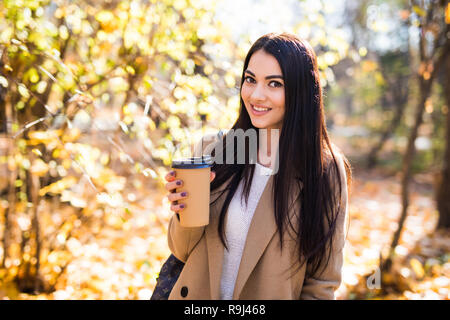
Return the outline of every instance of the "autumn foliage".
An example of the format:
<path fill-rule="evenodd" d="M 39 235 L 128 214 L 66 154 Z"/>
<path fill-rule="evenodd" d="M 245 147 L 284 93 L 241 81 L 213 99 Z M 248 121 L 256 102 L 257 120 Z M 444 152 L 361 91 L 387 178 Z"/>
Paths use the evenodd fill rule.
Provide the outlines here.
<path fill-rule="evenodd" d="M 114 0 L 99 2 L 84 0 L 3 0 L 0 7 L 0 299 L 149 299 L 161 266 L 169 254 L 166 237 L 170 211 L 163 183 L 173 157 L 189 153 L 193 144 L 204 134 L 231 127 L 239 111 L 239 89 L 243 60 L 254 38 L 249 32 L 236 36 L 228 23 L 216 18 L 222 1 L 164 0 Z M 307 39 L 316 50 L 325 96 L 327 123 L 333 141 L 345 151 L 355 170 L 349 209 L 351 220 L 346 248 L 342 284 L 337 293 L 339 299 L 449 299 L 450 270 L 448 226 L 435 231 L 440 217 L 447 217 L 436 209 L 435 192 L 445 179 L 446 146 L 450 140 L 448 115 L 450 102 L 444 95 L 449 73 L 443 72 L 448 54 L 449 5 L 442 1 L 431 1 L 425 6 L 415 2 L 398 1 L 391 5 L 386 1 L 345 2 L 343 26 L 336 26 L 329 17 L 340 8 L 318 2 L 299 1 L 295 5 L 299 17 L 287 30 Z M 409 207 L 403 225 L 399 223 L 402 207 L 402 161 L 413 126 L 416 105 L 424 113 L 410 147 L 416 151 L 408 165 Z M 380 35 L 394 39 L 388 49 L 375 46 Z M 378 267 L 390 256 L 392 267 L 381 274 Z M 427 40 L 434 45 L 436 55 L 427 56 Z M 399 235 L 398 243 L 389 251 L 396 230 Z M 419 44 L 408 35 L 418 34 Z M 426 93 L 420 84 L 429 83 Z"/>

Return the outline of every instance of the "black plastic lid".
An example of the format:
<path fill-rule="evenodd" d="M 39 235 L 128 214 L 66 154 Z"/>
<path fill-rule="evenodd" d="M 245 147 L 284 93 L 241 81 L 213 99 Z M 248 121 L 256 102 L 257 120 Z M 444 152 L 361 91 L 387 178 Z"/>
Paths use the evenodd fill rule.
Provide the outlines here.
<path fill-rule="evenodd" d="M 192 157 L 174 160 L 172 162 L 172 168 L 191 169 L 195 169 L 212 167 L 213 163 L 213 161 L 212 157 L 208 155 L 203 155 L 205 156 L 197 157 Z"/>

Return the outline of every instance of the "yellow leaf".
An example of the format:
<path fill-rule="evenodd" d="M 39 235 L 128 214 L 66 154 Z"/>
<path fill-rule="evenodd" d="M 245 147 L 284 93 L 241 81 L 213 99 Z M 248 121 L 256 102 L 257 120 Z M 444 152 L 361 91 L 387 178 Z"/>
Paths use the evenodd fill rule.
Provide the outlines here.
<path fill-rule="evenodd" d="M 450 3 L 448 3 L 446 8 L 445 17 L 446 24 L 450 24 Z"/>
<path fill-rule="evenodd" d="M 40 150 L 36 148 L 32 149 L 32 152 L 38 156 L 42 156 L 42 154 Z"/>
<path fill-rule="evenodd" d="M 66 135 L 65 133 L 62 137 L 63 142 L 73 142 L 77 140 L 80 137 L 81 133 L 80 129 L 76 128 L 72 128 L 68 130 L 67 129 Z"/>
<path fill-rule="evenodd" d="M 413 6 L 413 11 L 420 16 L 425 17 L 426 15 L 426 11 L 422 8 L 418 6 Z"/>
<path fill-rule="evenodd" d="M 61 133 L 61 130 L 47 130 L 45 131 L 33 131 L 29 133 L 29 137 L 30 139 L 26 142 L 30 145 L 45 144 L 49 144 L 50 142 L 59 141 L 57 140 Z"/>
<path fill-rule="evenodd" d="M 377 63 L 375 61 L 369 60 L 365 60 L 367 61 L 363 61 L 362 66 L 363 71 L 367 73 L 369 73 L 375 71 L 377 68 Z"/>
<path fill-rule="evenodd" d="M 131 66 L 127 65 L 126 68 L 125 68 L 127 72 L 133 75 L 135 74 L 135 69 Z"/>
<path fill-rule="evenodd" d="M 150 130 L 154 130 L 156 129 L 156 125 L 154 121 L 150 118 L 149 119 L 149 128 Z"/>
<path fill-rule="evenodd" d="M 413 258 L 410 260 L 410 264 L 413 270 L 418 278 L 422 278 L 424 275 L 424 270 L 422 265 L 420 261 L 415 258 Z"/>
<path fill-rule="evenodd" d="M 59 194 L 64 190 L 71 187 L 72 186 L 78 181 L 75 177 L 69 176 L 70 177 L 65 177 L 58 181 L 42 188 L 40 189 L 39 194 L 40 196 L 44 196 L 45 194 L 49 192 L 57 194 Z"/>
<path fill-rule="evenodd" d="M 62 163 L 63 168 L 67 170 L 71 167 L 72 163 L 72 160 L 70 159 L 64 159 Z"/>
<path fill-rule="evenodd" d="M 49 168 L 47 164 L 41 159 L 37 159 L 35 160 L 34 160 L 32 165 L 30 169 L 32 173 L 40 177 L 43 177 L 48 172 Z"/>
<path fill-rule="evenodd" d="M 25 98 L 29 98 L 30 95 L 29 94 L 28 90 L 24 84 L 19 84 L 18 89 L 19 93 Z"/>
<path fill-rule="evenodd" d="M 111 32 L 115 30 L 118 26 L 117 22 L 113 13 L 109 11 L 105 10 L 103 10 L 98 13 L 97 13 L 95 17 L 97 21 L 99 21 L 103 30 L 107 32 Z"/>
<path fill-rule="evenodd" d="M 26 73 L 25 72 L 24 79 L 28 79 L 33 83 L 37 83 L 39 80 L 39 75 L 36 70 L 35 68 L 30 68 Z"/>
<path fill-rule="evenodd" d="M 61 195 L 61 201 L 66 202 L 70 202 L 71 205 L 75 207 L 81 208 L 85 208 L 87 205 L 87 203 L 85 199 L 84 199 L 78 194 L 69 190 L 62 190 Z"/>

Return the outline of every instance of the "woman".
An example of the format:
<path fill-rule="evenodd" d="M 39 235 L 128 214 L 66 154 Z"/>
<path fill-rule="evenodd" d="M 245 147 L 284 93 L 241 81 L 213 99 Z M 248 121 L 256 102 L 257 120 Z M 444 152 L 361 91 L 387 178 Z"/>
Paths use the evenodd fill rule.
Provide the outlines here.
<path fill-rule="evenodd" d="M 183 215 L 183 199 L 189 197 L 188 190 L 182 190 L 182 181 L 177 179 L 174 172 L 168 173 L 166 189 L 172 192 L 167 196 L 172 203 L 171 210 L 177 214 L 171 217 L 168 233 L 168 243 L 173 254 L 185 265 L 168 299 L 335 299 L 334 291 L 340 286 L 347 221 L 347 190 L 351 182 L 351 168 L 345 156 L 330 142 L 326 128 L 319 74 L 315 53 L 309 44 L 293 35 L 270 33 L 259 38 L 250 49 L 245 60 L 241 83 L 240 115 L 231 129 L 258 130 L 267 129 L 266 139 L 258 140 L 257 162 L 253 164 L 247 151 L 245 164 L 215 163 L 212 168 L 211 183 L 210 224 L 205 227 L 187 228 L 180 226 L 178 214 Z M 271 131 L 279 129 L 279 137 L 274 151 Z M 229 144 L 223 143 L 223 155 Z M 217 157 L 215 148 L 211 155 Z M 240 201 L 245 195 L 245 204 Z"/>

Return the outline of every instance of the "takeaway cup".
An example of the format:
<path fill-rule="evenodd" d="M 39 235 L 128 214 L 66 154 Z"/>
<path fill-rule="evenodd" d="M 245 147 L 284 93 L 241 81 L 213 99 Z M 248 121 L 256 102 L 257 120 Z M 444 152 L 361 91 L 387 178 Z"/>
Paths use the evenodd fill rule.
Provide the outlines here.
<path fill-rule="evenodd" d="M 211 156 L 204 156 L 200 157 L 192 157 L 174 160 L 172 162 L 172 167 L 176 172 L 176 177 L 183 181 L 183 186 L 174 190 L 177 192 L 188 191 L 188 197 L 182 201 L 186 204 L 186 208 L 180 213 L 180 224 L 184 227 L 197 227 L 209 224 L 209 211 L 210 189 L 210 173 L 212 165 L 212 160 Z"/>

